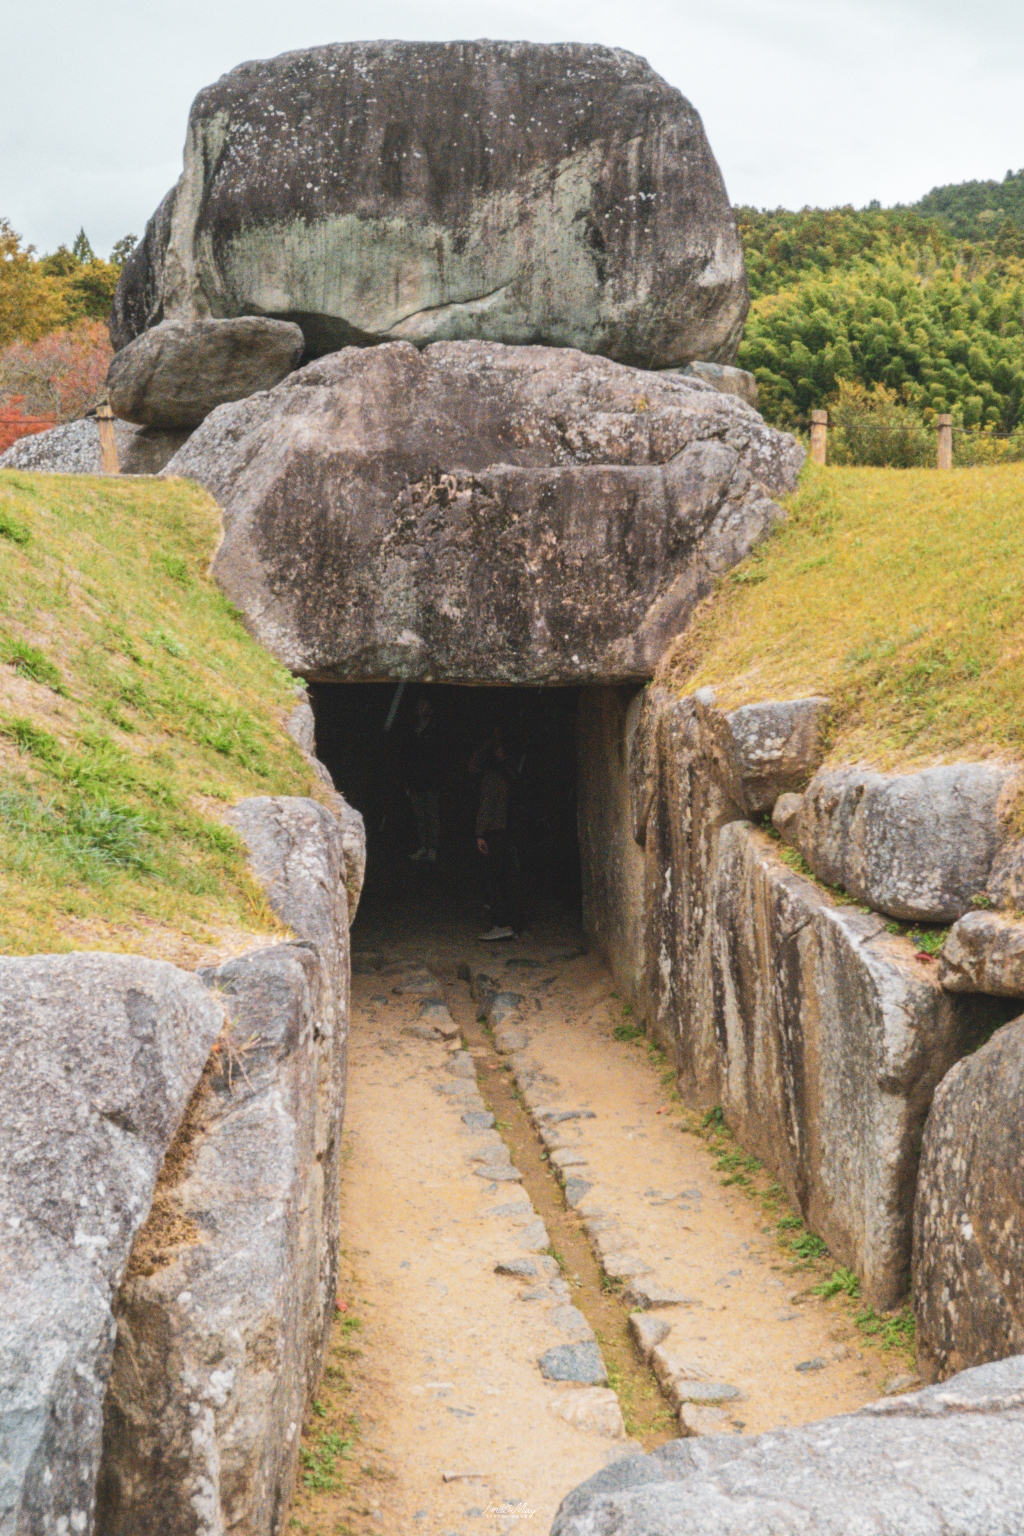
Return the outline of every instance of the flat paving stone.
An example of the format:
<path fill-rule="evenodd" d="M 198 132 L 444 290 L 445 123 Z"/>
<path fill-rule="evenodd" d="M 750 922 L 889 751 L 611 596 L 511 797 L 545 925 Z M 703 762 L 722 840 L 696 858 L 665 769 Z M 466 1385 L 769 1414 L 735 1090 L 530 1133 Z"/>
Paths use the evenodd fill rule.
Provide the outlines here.
<path fill-rule="evenodd" d="M 598 1345 L 593 1342 L 579 1343 L 555 1346 L 544 1352 L 539 1361 L 542 1374 L 548 1380 L 575 1382 L 584 1385 L 607 1385 L 607 1371 Z"/>

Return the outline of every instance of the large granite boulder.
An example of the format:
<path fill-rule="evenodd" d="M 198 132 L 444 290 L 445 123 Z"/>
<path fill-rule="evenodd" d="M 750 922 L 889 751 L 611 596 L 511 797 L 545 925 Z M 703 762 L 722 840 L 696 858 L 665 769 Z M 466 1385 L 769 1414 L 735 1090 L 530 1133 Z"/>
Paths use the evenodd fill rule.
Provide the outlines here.
<path fill-rule="evenodd" d="M 669 1442 L 649 1455 L 619 1459 L 567 1495 L 556 1516 L 550 1536 L 801 1536 L 999 1536 L 1014 1536 L 1024 1528 L 1024 1484 L 1019 1471 L 1024 1451 L 1024 1357 L 965 1372 L 947 1384 L 868 1405 L 857 1413 L 751 1437 L 726 1435 Z"/>
<path fill-rule="evenodd" d="M 298 1458 L 299 1432 L 319 1375 L 335 1299 L 339 1232 L 338 1201 L 348 1015 L 348 910 L 342 828 L 326 808 L 303 798 L 258 798 L 237 805 L 228 817 L 243 837 L 272 907 L 297 935 L 296 940 L 235 958 L 201 976 L 226 1007 L 229 1021 L 159 1180 L 152 1216 L 140 1236 L 117 1300 L 118 1337 L 107 1399 L 97 1521 L 105 1536 L 159 1531 L 163 1536 L 214 1536 L 236 1528 L 257 1536 L 277 1536 L 283 1527 Z"/>
<path fill-rule="evenodd" d="M 1024 1018 L 1005 1025 L 979 1051 L 961 1061 L 940 1084 L 926 1126 L 915 1209 L 913 1292 L 920 1369 L 933 1378 L 1024 1350 L 1024 1145 L 1020 1109 L 1024 1099 Z"/>
<path fill-rule="evenodd" d="M 113 1299 L 136 1235 L 147 1218 L 158 1172 L 225 1019 L 224 1005 L 197 980 L 167 963 L 127 955 L 77 954 L 0 960 L 0 1297 L 0 1531 L 6 1533 L 87 1533 L 93 1529 L 94 1486 L 100 1457 L 103 1401 L 114 1348 Z"/>
<path fill-rule="evenodd" d="M 194 478 L 212 492 L 224 511 L 224 534 L 213 572 L 258 639 L 292 671 L 321 682 L 408 678 L 439 682 L 574 683 L 644 679 L 715 579 L 769 533 L 783 514 L 771 498 L 791 489 L 804 454 L 793 438 L 768 428 L 752 409 L 696 380 L 639 371 L 576 351 L 455 341 L 418 350 L 406 342 L 342 351 L 291 374 L 276 390 L 212 412 L 164 472 Z"/>
<path fill-rule="evenodd" d="M 974 911 L 966 914 L 953 925 L 940 953 L 938 975 L 941 985 L 951 992 L 979 992 L 999 996 L 1024 998 L 1024 923 L 1015 917 L 992 911 Z"/>
<path fill-rule="evenodd" d="M 732 362 L 748 305 L 742 249 L 722 179 L 694 107 L 635 55 L 598 46 L 478 41 L 442 43 L 379 42 L 330 45 L 240 66 L 200 93 L 190 114 L 182 178 L 157 211 L 122 275 L 112 314 L 111 337 L 117 349 L 162 320 L 263 315 L 299 323 L 312 355 L 394 339 L 425 342 L 467 339 L 573 347 L 646 368 L 676 367 L 695 359 Z"/>
<path fill-rule="evenodd" d="M 106 380 L 109 402 L 116 416 L 142 426 L 173 431 L 187 431 L 197 427 L 213 408 L 273 387 L 297 366 L 304 350 L 303 332 L 296 324 L 253 316 L 236 319 L 204 319 L 188 321 L 166 321 L 143 333 L 113 357 Z"/>
<path fill-rule="evenodd" d="M 915 773 L 889 775 L 856 768 L 823 768 L 809 785 L 796 823 L 796 843 L 809 865 L 824 883 L 838 886 L 876 910 L 910 921 L 951 923 L 971 909 L 973 899 L 984 896 L 994 860 L 1007 837 L 1000 815 L 1000 797 L 1016 788 L 1020 770 L 994 763 L 976 762 L 935 767 Z"/>

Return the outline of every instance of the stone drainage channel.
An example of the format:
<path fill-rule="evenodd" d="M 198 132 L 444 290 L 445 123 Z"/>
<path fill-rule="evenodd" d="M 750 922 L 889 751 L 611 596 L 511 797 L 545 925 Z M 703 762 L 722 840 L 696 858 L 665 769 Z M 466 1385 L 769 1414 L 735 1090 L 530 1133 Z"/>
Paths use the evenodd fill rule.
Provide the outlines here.
<path fill-rule="evenodd" d="M 464 1536 L 491 1530 L 546 1533 L 563 1495 L 610 1460 L 683 1434 L 751 1433 L 846 1412 L 879 1395 L 887 1372 L 883 1358 L 863 1349 L 847 1314 L 802 1293 L 756 1205 L 724 1186 L 700 1138 L 681 1134 L 659 1073 L 639 1044 L 614 1038 L 623 1013 L 606 970 L 554 928 L 495 953 L 465 937 L 444 946 L 411 936 L 355 957 L 339 1311 L 323 1386 L 304 1438 L 303 1469 L 290 1529 L 343 1536 L 371 1530 Z"/>

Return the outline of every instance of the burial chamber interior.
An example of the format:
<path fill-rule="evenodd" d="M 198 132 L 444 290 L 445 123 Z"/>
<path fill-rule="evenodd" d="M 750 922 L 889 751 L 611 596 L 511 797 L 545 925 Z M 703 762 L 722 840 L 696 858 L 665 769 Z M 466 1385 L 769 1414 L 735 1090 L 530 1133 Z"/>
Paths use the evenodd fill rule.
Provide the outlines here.
<path fill-rule="evenodd" d="M 582 898 L 578 833 L 578 715 L 582 689 L 567 687 L 498 687 L 380 683 L 308 685 L 315 720 L 317 754 L 346 798 L 365 817 L 368 869 L 356 928 L 364 931 L 395 921 L 407 924 L 491 923 L 489 872 L 475 842 L 482 783 L 481 763 L 497 732 L 509 769 L 508 840 L 514 845 L 512 882 L 517 926 L 526 926 L 547 914 L 578 923 Z M 429 791 L 431 782 L 437 787 L 437 861 L 412 858 L 423 842 L 415 797 Z M 425 744 L 416 731 L 430 705 L 432 741 Z"/>

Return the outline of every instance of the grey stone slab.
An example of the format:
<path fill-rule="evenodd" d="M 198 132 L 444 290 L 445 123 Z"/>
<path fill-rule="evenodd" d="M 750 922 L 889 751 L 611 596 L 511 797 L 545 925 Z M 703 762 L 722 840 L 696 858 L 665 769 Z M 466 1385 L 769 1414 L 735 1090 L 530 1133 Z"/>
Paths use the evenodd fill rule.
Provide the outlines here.
<path fill-rule="evenodd" d="M 489 1111 L 467 1111 L 461 1115 L 462 1122 L 472 1128 L 488 1129 L 495 1126 L 495 1116 Z"/>
<path fill-rule="evenodd" d="M 539 1361 L 542 1375 L 549 1380 L 574 1382 L 584 1385 L 607 1385 L 607 1372 L 598 1345 L 592 1341 L 551 1347 L 542 1355 Z"/>
<path fill-rule="evenodd" d="M 565 1181 L 565 1196 L 567 1204 L 576 1208 L 593 1187 L 592 1183 L 579 1177 L 569 1176 Z"/>
<path fill-rule="evenodd" d="M 1024 1527 L 1024 1488 L 1018 1473 L 1024 1451 L 1024 1360 L 1018 1358 L 964 1373 L 943 1386 L 873 1404 L 855 1414 L 751 1437 L 724 1434 L 672 1442 L 647 1457 L 628 1457 L 609 1466 L 566 1496 L 556 1516 L 551 1536 L 766 1536 L 848 1536 L 863 1529 L 879 1536 L 1014 1536 Z"/>
<path fill-rule="evenodd" d="M 1021 1106 L 1024 1101 L 1024 1019 L 1019 1019 L 998 1030 L 987 1044 L 958 1063 L 940 1083 L 926 1125 L 914 1216 L 913 1301 L 917 1321 L 918 1367 L 926 1377 L 942 1377 L 960 1369 L 1024 1352 L 1024 1139 L 1021 1134 Z"/>
<path fill-rule="evenodd" d="M 225 1009 L 195 978 L 166 963 L 128 955 L 78 954 L 0 960 L 0 1216 L 4 1235 L 0 1263 L 0 1528 L 9 1533 L 92 1531 L 102 1432 L 102 1408 L 115 1343 L 114 1300 L 133 1243 L 148 1214 L 161 1164 L 225 1020 Z"/>
<path fill-rule="evenodd" d="M 746 816 L 757 817 L 771 810 L 780 796 L 806 786 L 823 759 L 825 748 L 825 731 L 830 705 L 825 697 L 813 697 L 784 702 L 766 701 L 723 712 L 712 702 L 703 698 L 705 689 L 697 696 L 698 714 L 704 733 L 704 748 L 709 767 L 724 791 Z"/>
<path fill-rule="evenodd" d="M 495 1273 L 520 1278 L 536 1278 L 540 1272 L 536 1260 L 529 1258 L 513 1258 L 500 1261 L 495 1265 Z"/>

